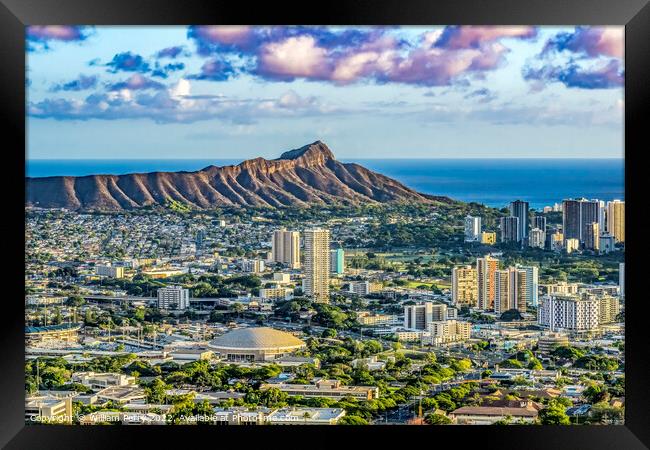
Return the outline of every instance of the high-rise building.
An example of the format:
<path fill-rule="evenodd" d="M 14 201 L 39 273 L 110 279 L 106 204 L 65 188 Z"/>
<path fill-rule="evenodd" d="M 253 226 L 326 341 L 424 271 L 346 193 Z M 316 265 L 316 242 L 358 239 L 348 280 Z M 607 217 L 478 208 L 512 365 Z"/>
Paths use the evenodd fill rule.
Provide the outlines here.
<path fill-rule="evenodd" d="M 623 299 L 625 296 L 625 263 L 619 263 L 619 294 Z"/>
<path fill-rule="evenodd" d="M 579 240 L 575 238 L 570 238 L 572 239 L 566 239 L 565 242 L 565 250 L 567 254 L 569 254 L 579 250 L 580 246 Z"/>
<path fill-rule="evenodd" d="M 330 254 L 331 266 L 331 272 L 334 274 L 343 274 L 345 270 L 345 257 L 344 250 L 340 248 L 331 250 Z"/>
<path fill-rule="evenodd" d="M 519 269 L 515 267 L 509 267 L 508 269 L 495 271 L 495 296 L 494 309 L 495 313 L 500 314 L 511 309 L 515 309 L 525 313 L 528 294 L 528 274 L 526 270 Z"/>
<path fill-rule="evenodd" d="M 581 221 L 580 219 L 581 209 L 579 200 L 564 200 L 562 204 L 563 216 L 563 220 L 562 227 L 565 240 L 566 239 L 580 239 L 581 235 Z"/>
<path fill-rule="evenodd" d="M 158 289 L 157 293 L 158 303 L 158 308 L 163 309 L 183 310 L 189 307 L 189 290 L 178 285 L 174 285 Z"/>
<path fill-rule="evenodd" d="M 580 243 L 584 243 L 584 233 L 586 229 L 586 225 L 594 222 L 598 222 L 601 215 L 600 200 L 588 200 L 583 198 L 575 200 L 569 199 L 563 201 L 563 232 L 565 240 L 572 239 L 577 239 Z"/>
<path fill-rule="evenodd" d="M 471 307 L 476 307 L 478 303 L 478 290 L 477 269 L 469 265 L 467 266 L 460 266 L 452 268 L 452 304 Z"/>
<path fill-rule="evenodd" d="M 608 253 L 615 250 L 615 238 L 611 234 L 607 233 L 605 234 L 601 234 L 599 240 L 599 253 L 604 254 Z"/>
<path fill-rule="evenodd" d="M 305 295 L 309 296 L 316 302 L 321 302 L 325 303 L 329 302 L 329 289 L 331 264 L 330 259 L 330 231 L 326 229 L 317 228 L 313 228 L 304 231 L 305 249 L 304 274 L 303 286 Z"/>
<path fill-rule="evenodd" d="M 531 219 L 531 229 L 537 228 L 543 231 L 546 231 L 546 222 L 547 220 L 545 216 L 533 216 Z"/>
<path fill-rule="evenodd" d="M 598 220 L 599 228 L 600 231 L 606 230 L 606 204 L 604 201 L 600 200 L 598 201 L 599 205 L 599 216 Z"/>
<path fill-rule="evenodd" d="M 480 239 L 481 231 L 481 218 L 468 215 L 465 219 L 465 242 L 475 242 Z"/>
<path fill-rule="evenodd" d="M 501 242 L 517 242 L 521 241 L 519 222 L 519 217 L 509 216 L 511 217 L 504 217 L 500 218 Z"/>
<path fill-rule="evenodd" d="M 292 269 L 300 269 L 300 236 L 298 231 L 288 231 L 284 229 L 281 229 L 274 232 L 272 240 L 272 261 L 288 265 Z"/>
<path fill-rule="evenodd" d="M 599 323 L 601 324 L 612 323 L 617 321 L 617 317 L 620 311 L 620 301 L 617 297 L 606 295 L 598 297 L 599 303 Z"/>
<path fill-rule="evenodd" d="M 584 243 L 586 238 L 585 233 L 590 229 L 589 225 L 593 223 L 599 223 L 602 214 L 601 211 L 601 201 L 596 199 L 590 200 L 582 199 L 581 204 L 581 228 L 582 234 L 580 240 L 582 245 Z"/>
<path fill-rule="evenodd" d="M 496 244 L 496 233 L 494 232 L 485 232 L 485 231 L 481 233 L 481 243 L 484 244 L 488 245 L 492 245 Z"/>
<path fill-rule="evenodd" d="M 564 245 L 564 236 L 562 232 L 556 231 L 550 235 L 550 249 L 554 251 L 560 251 L 563 249 Z"/>
<path fill-rule="evenodd" d="M 529 212 L 529 203 L 521 200 L 517 200 L 510 203 L 509 209 L 510 215 L 518 218 L 518 225 L 519 229 L 518 234 L 518 241 L 527 241 L 528 236 Z"/>
<path fill-rule="evenodd" d="M 530 230 L 529 235 L 529 246 L 535 248 L 545 248 L 546 238 L 546 233 L 541 229 L 535 227 Z"/>
<path fill-rule="evenodd" d="M 516 265 L 517 269 L 522 270 L 526 272 L 526 289 L 525 300 L 526 304 L 538 307 L 539 278 L 539 268 L 536 266 L 524 266 Z"/>
<path fill-rule="evenodd" d="M 613 236 L 617 242 L 625 242 L 625 201 L 614 200 L 607 203 L 606 222 L 606 231 Z"/>
<path fill-rule="evenodd" d="M 598 299 L 593 296 L 581 296 L 549 295 L 541 298 L 538 310 L 538 323 L 543 326 L 547 327 L 552 331 L 567 330 L 577 332 L 595 330 L 599 324 L 600 309 Z"/>
<path fill-rule="evenodd" d="M 404 306 L 404 328 L 411 330 L 426 330 L 431 322 L 447 320 L 448 316 L 448 308 L 446 304 L 436 304 L 429 302 L 424 303 Z"/>
<path fill-rule="evenodd" d="M 494 276 L 495 292 L 494 309 L 495 313 L 500 314 L 510 309 L 511 291 L 510 293 L 511 287 L 510 283 L 509 270 L 505 269 L 506 270 L 496 270 Z"/>
<path fill-rule="evenodd" d="M 478 308 L 483 310 L 494 309 L 495 289 L 494 280 L 495 273 L 498 268 L 499 260 L 489 256 L 482 258 L 477 258 L 477 265 L 476 265 L 478 289 Z"/>
<path fill-rule="evenodd" d="M 584 248 L 590 250 L 598 251 L 599 247 L 600 233 L 600 226 L 598 222 L 593 222 L 585 225 L 585 229 L 583 234 L 584 240 Z"/>

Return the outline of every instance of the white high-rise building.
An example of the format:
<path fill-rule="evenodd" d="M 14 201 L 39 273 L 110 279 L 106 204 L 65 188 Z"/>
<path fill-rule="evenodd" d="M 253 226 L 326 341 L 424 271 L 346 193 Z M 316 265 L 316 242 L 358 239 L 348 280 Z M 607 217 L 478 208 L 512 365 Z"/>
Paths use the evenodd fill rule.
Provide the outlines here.
<path fill-rule="evenodd" d="M 304 231 L 305 248 L 305 252 L 303 288 L 305 295 L 311 297 L 314 301 L 326 303 L 329 302 L 329 289 L 331 264 L 330 257 L 330 231 L 326 229 L 314 228 Z"/>
<path fill-rule="evenodd" d="M 600 307 L 599 300 L 593 296 L 583 296 L 549 295 L 551 296 L 542 296 L 538 310 L 538 323 L 543 326 L 547 327 L 552 331 L 566 330 L 579 332 L 582 331 L 588 331 L 596 329 L 599 325 Z"/>
<path fill-rule="evenodd" d="M 468 216 L 465 219 L 465 242 L 474 242 L 479 241 L 481 234 L 481 217 Z"/>
<path fill-rule="evenodd" d="M 286 264 L 292 269 L 300 269 L 300 236 L 298 231 L 287 231 L 284 229 L 274 231 L 272 242 L 272 261 Z"/>
<path fill-rule="evenodd" d="M 158 299 L 158 308 L 163 309 L 183 310 L 189 307 L 189 290 L 182 287 L 174 285 L 158 289 L 157 293 Z"/>
<path fill-rule="evenodd" d="M 625 298 L 625 263 L 619 263 L 619 294 L 621 298 Z"/>
<path fill-rule="evenodd" d="M 542 229 L 536 228 L 532 228 L 529 233 L 529 246 L 535 248 L 545 248 L 546 237 L 546 233 Z"/>
<path fill-rule="evenodd" d="M 517 269 L 522 270 L 526 272 L 526 304 L 534 306 L 538 306 L 539 278 L 539 268 L 536 266 L 524 266 L 516 265 Z"/>

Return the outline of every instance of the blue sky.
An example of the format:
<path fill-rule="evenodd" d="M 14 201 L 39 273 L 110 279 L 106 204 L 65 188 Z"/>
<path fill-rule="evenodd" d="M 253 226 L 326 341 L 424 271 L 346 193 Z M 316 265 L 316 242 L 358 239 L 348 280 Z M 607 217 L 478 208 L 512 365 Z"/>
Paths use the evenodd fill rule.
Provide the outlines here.
<path fill-rule="evenodd" d="M 276 157 L 284 151 L 321 139 L 342 159 L 393 158 L 501 158 L 569 157 L 618 158 L 623 157 L 623 27 L 230 27 L 107 27 L 33 26 L 27 28 L 27 155 L 29 159 L 233 158 Z"/>

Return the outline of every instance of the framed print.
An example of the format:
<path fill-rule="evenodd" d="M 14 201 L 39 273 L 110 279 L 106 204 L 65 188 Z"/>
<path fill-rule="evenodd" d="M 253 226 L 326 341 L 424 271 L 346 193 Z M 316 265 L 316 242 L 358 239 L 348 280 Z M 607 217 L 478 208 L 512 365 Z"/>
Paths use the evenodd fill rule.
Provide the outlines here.
<path fill-rule="evenodd" d="M 648 115 L 648 5 L 641 1 L 609 2 L 461 2 L 442 6 L 419 1 L 338 3 L 313 14 L 288 4 L 255 8 L 197 2 L 5 2 L 2 8 L 3 115 L 6 126 L 6 202 L 11 250 L 24 257 L 24 273 L 10 276 L 5 338 L 3 442 L 8 448 L 134 446 L 156 437 L 165 444 L 206 437 L 228 445 L 242 445 L 242 439 L 281 446 L 293 443 L 321 447 L 355 439 L 372 443 L 449 438 L 462 447 L 489 444 L 503 448 L 647 448 L 648 355 L 643 323 L 649 311 L 641 291 L 641 226 L 642 130 Z M 15 199 L 15 185 L 24 183 L 24 197 Z"/>

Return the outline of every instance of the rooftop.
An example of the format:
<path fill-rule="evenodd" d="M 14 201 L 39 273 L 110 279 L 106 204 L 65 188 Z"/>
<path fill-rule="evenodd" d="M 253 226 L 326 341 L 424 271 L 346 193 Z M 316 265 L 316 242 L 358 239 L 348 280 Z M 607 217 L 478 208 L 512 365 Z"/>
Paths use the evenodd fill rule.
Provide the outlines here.
<path fill-rule="evenodd" d="M 298 348 L 306 345 L 303 341 L 288 333 L 267 327 L 250 328 L 236 329 L 214 339 L 210 344 L 212 347 L 232 349 L 252 349 L 256 350 L 278 348 Z"/>

